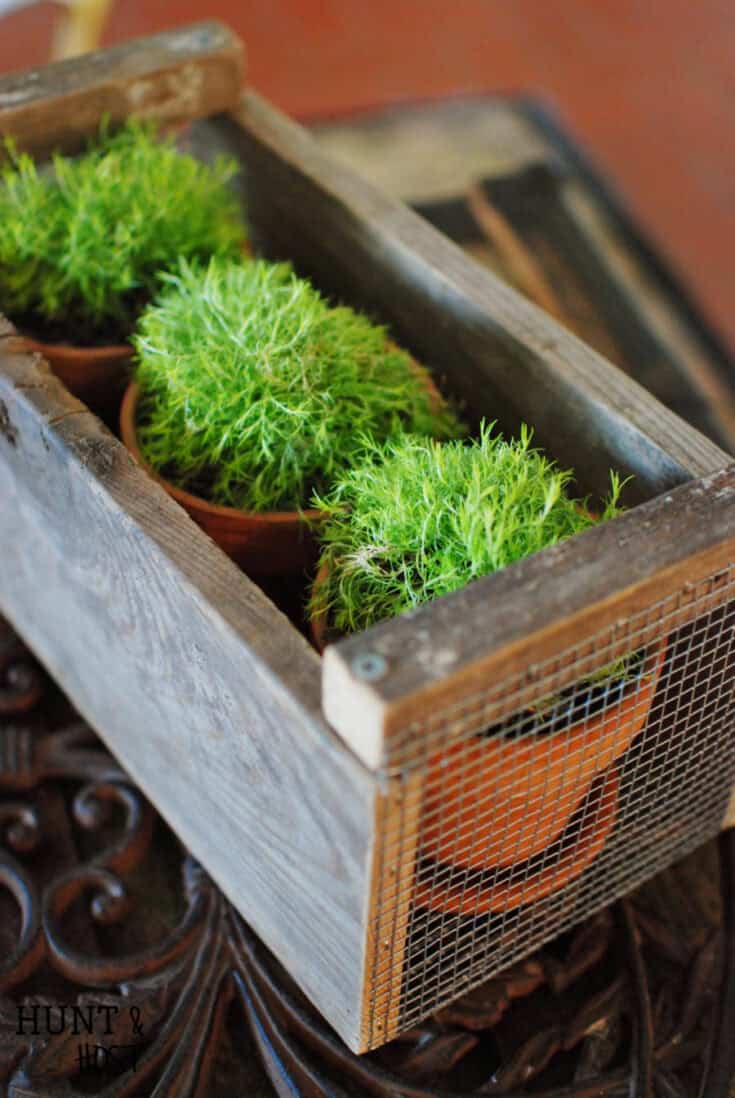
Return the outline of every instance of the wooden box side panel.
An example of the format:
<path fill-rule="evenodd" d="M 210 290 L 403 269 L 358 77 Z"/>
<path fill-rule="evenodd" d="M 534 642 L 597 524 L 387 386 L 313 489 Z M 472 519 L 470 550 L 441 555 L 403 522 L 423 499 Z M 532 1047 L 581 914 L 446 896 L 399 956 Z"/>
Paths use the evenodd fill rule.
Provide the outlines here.
<path fill-rule="evenodd" d="M 413 773 L 381 782 L 375 805 L 375 843 L 368 908 L 362 1024 L 362 1044 L 366 1050 L 379 1047 L 399 1034 L 402 1029 L 402 1008 L 404 980 L 408 977 L 410 913 L 414 902 L 422 807 L 425 783 L 423 774 L 417 770 Z"/>
<path fill-rule="evenodd" d="M 722 823 L 722 829 L 725 830 L 735 828 L 735 787 L 734 787 L 730 796 Z"/>
<path fill-rule="evenodd" d="M 236 104 L 243 83 L 244 65 L 242 42 L 228 28 L 217 22 L 205 22 L 151 36 L 0 79 L 0 137 L 12 137 L 17 145 L 40 159 L 57 149 L 70 153 L 77 151 L 98 128 L 105 115 L 114 126 L 132 115 L 152 119 L 169 126 L 229 109 Z"/>
<path fill-rule="evenodd" d="M 187 845 L 350 1046 L 359 1049 L 366 908 L 372 856 L 375 781 L 320 719 L 318 659 L 295 629 L 133 462 L 123 447 L 31 355 L 15 352 L 7 324 L 0 337 L 0 607 Z"/>

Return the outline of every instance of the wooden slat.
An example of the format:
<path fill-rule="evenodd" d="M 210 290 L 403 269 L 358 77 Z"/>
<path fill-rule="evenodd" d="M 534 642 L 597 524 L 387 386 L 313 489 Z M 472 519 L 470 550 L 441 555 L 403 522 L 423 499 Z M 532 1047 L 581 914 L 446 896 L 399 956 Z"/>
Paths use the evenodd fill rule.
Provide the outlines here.
<path fill-rule="evenodd" d="M 605 492 L 610 467 L 635 476 L 629 499 L 646 499 L 695 477 L 713 472 L 728 464 L 729 456 L 672 413 L 636 383 L 488 271 L 467 260 L 460 249 L 400 203 L 379 193 L 325 156 L 313 138 L 250 92 L 245 95 L 228 131 L 223 121 L 215 123 L 248 165 L 248 201 L 257 241 L 272 255 L 292 258 L 323 287 L 375 311 L 418 356 L 424 359 L 464 403 L 467 416 L 497 418 L 504 429 L 514 431 L 522 420 L 533 424 L 537 440 L 564 464 L 576 468 L 584 490 Z"/>
<path fill-rule="evenodd" d="M 376 804 L 375 834 L 376 842 L 368 909 L 363 1008 L 363 1042 L 365 1048 L 378 1047 L 400 1033 L 403 982 L 405 976 L 409 921 L 405 912 L 411 908 L 415 886 L 415 874 L 426 775 L 416 771 L 405 779 L 393 779 L 383 783 Z"/>
<path fill-rule="evenodd" d="M 735 466 L 687 484 L 621 516 L 495 573 L 431 604 L 327 648 L 323 662 L 323 706 L 328 719 L 370 768 L 393 767 L 420 753 L 421 743 L 408 734 L 413 725 L 439 729 L 446 716 L 446 734 L 451 734 L 450 712 L 462 703 L 469 712 L 473 697 L 488 725 L 518 709 L 539 691 L 532 672 L 542 664 L 619 626 L 619 651 L 626 651 L 674 629 L 734 595 L 731 587 L 699 583 L 735 566 Z M 555 667 L 555 687 L 560 689 L 616 656 L 616 648 L 590 645 L 584 662 Z M 672 614 L 664 620 L 645 612 L 668 598 L 674 598 Z M 509 694 L 506 687 L 524 673 L 528 676 L 527 694 Z M 365 682 L 358 669 L 377 666 L 385 669 L 379 679 Z M 642 614 L 633 636 L 625 627 Z"/>
<path fill-rule="evenodd" d="M 661 294 L 650 271 L 640 264 L 611 229 L 602 212 L 597 208 L 580 182 L 570 180 L 561 191 L 561 200 L 572 218 L 595 247 L 599 262 L 619 294 L 662 348 L 672 389 L 677 384 L 684 389 L 688 402 L 687 417 L 696 414 L 702 430 L 715 428 L 725 447 L 731 450 L 735 439 L 735 391 L 730 383 L 730 376 L 703 346 L 688 324 L 681 310 L 665 295 Z M 682 387 L 682 374 L 686 381 Z"/>
<path fill-rule="evenodd" d="M 106 115 L 114 125 L 132 114 L 173 124 L 226 110 L 236 104 L 243 83 L 243 49 L 240 40 L 225 26 L 216 22 L 204 22 L 124 44 L 0 79 L 0 137 L 12 136 L 19 146 L 41 158 L 57 148 L 72 153 L 84 144 L 86 138 L 97 131 L 101 118 Z"/>
<path fill-rule="evenodd" d="M 187 845 L 352 1048 L 361 1048 L 360 1017 L 376 783 L 320 718 L 319 659 L 284 616 L 213 544 L 169 497 L 135 465 L 121 444 L 53 377 L 35 355 L 18 352 L 8 324 L 0 326 L 0 607 Z"/>
<path fill-rule="evenodd" d="M 723 830 L 735 828 L 735 789 L 733 789 L 723 821 L 722 826 Z"/>

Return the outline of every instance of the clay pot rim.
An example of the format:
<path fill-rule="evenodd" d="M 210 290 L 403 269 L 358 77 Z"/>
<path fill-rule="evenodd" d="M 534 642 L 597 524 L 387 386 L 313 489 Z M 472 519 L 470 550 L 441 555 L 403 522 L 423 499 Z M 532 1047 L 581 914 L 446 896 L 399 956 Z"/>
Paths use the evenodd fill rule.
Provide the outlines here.
<path fill-rule="evenodd" d="M 137 463 L 175 499 L 188 510 L 193 507 L 217 516 L 234 520 L 241 520 L 243 516 L 251 517 L 273 525 L 283 525 L 306 521 L 319 521 L 323 514 L 313 507 L 300 510 L 254 512 L 210 502 L 204 498 L 177 487 L 156 472 L 144 458 L 138 446 L 136 424 L 136 412 L 141 393 L 140 385 L 135 381 L 131 381 L 127 386 L 121 403 L 119 421 L 122 440 Z"/>
<path fill-rule="evenodd" d="M 130 343 L 89 346 L 79 345 L 63 342 L 45 342 L 26 332 L 20 332 L 20 337 L 28 349 L 41 353 L 72 358 L 82 362 L 92 363 L 113 358 L 132 358 L 134 350 Z"/>
<path fill-rule="evenodd" d="M 31 332 L 22 330 L 19 334 L 29 348 L 43 353 L 47 352 L 59 356 L 63 355 L 92 364 L 96 361 L 114 357 L 133 357 L 134 349 L 131 343 L 95 345 L 89 346 L 62 341 L 58 342 L 50 342 L 39 339 Z M 250 241 L 246 238 L 241 245 L 240 251 L 244 258 L 252 258 L 254 254 Z"/>
<path fill-rule="evenodd" d="M 326 639 L 329 627 L 327 608 L 318 613 L 309 615 L 308 627 L 311 638 L 319 654 L 323 655 L 328 643 Z M 319 564 L 311 589 L 315 589 L 326 582 L 330 570 L 328 562 Z"/>
<path fill-rule="evenodd" d="M 624 755 L 648 721 L 668 647 L 667 637 L 641 647 L 645 655 L 635 677 L 623 683 L 618 695 L 590 716 L 548 730 L 541 721 L 517 737 L 503 735 L 502 726 L 492 735 L 459 739 L 435 754 L 429 764 L 429 781 L 435 780 L 447 764 L 450 800 L 467 765 L 465 752 L 469 752 L 476 767 L 473 788 L 482 789 L 484 781 L 496 782 L 498 771 L 509 764 L 509 775 L 492 787 L 492 802 L 504 804 L 505 820 L 520 809 L 534 822 L 529 834 L 504 827 L 493 849 L 492 864 L 497 868 L 523 861 L 532 853 L 550 846 L 577 812 L 595 777 Z M 456 833 L 459 839 L 450 841 L 451 861 L 473 872 L 484 870 L 487 857 L 471 843 L 460 855 L 452 848 L 455 841 L 465 842 L 471 822 L 471 809 L 462 807 L 457 814 Z M 426 843 L 446 852 L 447 844 L 441 830 L 441 814 L 425 828 Z M 487 820 L 472 825 L 483 840 L 489 840 L 491 829 Z M 546 808 L 552 803 L 561 811 L 549 820 Z M 554 834 L 544 826 L 544 819 L 554 826 Z M 569 757 L 577 761 L 568 769 Z"/>
<path fill-rule="evenodd" d="M 122 440 L 139 465 L 154 479 L 163 486 L 169 494 L 188 510 L 194 507 L 211 515 L 238 521 L 243 515 L 276 525 L 320 521 L 324 515 L 316 508 L 306 508 L 299 510 L 254 512 L 210 502 L 204 498 L 177 487 L 156 472 L 144 459 L 137 442 L 136 413 L 141 391 L 139 384 L 133 380 L 128 384 L 121 403 L 119 421 Z M 423 377 L 432 407 L 436 411 L 444 405 L 444 399 L 435 384 L 429 372 Z M 409 355 L 409 367 L 418 372 L 421 368 L 413 356 Z M 403 350 L 392 340 L 387 338 L 386 343 L 390 350 Z"/>
<path fill-rule="evenodd" d="M 645 657 L 632 677 L 626 681 L 620 696 L 602 707 L 598 712 L 569 723 L 563 728 L 555 732 L 537 733 L 546 743 L 561 735 L 568 744 L 571 737 L 581 734 L 586 740 L 590 731 L 599 732 L 599 727 L 611 709 L 628 710 L 632 701 L 636 709 L 638 698 L 638 692 L 649 680 L 651 691 L 651 705 L 666 655 L 668 644 L 667 635 L 653 639 L 648 644 L 639 646 L 645 651 Z M 541 712 L 538 719 L 544 719 Z M 525 737 L 518 742 L 522 743 Z"/>

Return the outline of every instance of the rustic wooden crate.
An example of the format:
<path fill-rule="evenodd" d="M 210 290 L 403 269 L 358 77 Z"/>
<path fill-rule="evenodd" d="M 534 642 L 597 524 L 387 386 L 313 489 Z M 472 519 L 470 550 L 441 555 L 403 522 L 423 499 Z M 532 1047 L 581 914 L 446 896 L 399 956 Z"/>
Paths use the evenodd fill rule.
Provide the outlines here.
<path fill-rule="evenodd" d="M 735 777 L 731 653 L 735 539 L 735 470 L 730 457 L 410 212 L 329 159 L 304 132 L 250 92 L 238 100 L 240 46 L 224 29 L 210 23 L 0 82 L 0 128 L 36 153 L 77 146 L 106 112 L 117 120 L 134 110 L 176 121 L 228 111 L 192 126 L 192 141 L 204 156 L 227 149 L 245 164 L 245 197 L 256 246 L 267 255 L 291 258 L 323 288 L 380 316 L 477 418 L 488 415 L 510 432 L 526 419 L 551 455 L 577 469 L 580 489 L 599 497 L 611 466 L 632 475 L 629 513 L 428 606 L 336 644 L 321 659 L 274 603 L 209 541 L 87 408 L 71 396 L 3 321 L 0 334 L 0 605 L 154 803 L 352 1049 L 374 1047 L 508 961 L 639 882 L 723 826 Z M 446 896 L 490 892 L 461 867 L 446 877 L 425 871 L 439 765 L 459 754 L 469 768 L 476 734 L 611 660 L 665 636 L 669 649 L 648 728 L 617 766 L 613 832 L 585 872 L 532 903 L 508 902 L 505 911 L 449 911 Z M 545 857 L 544 874 L 561 867 L 581 832 Z M 533 877 L 527 866 L 512 884 L 519 894 Z M 477 828 L 487 828 L 489 809 L 478 800 Z M 459 792 L 450 798 L 453 813 L 468 806 Z M 508 871 L 494 882 L 508 891 Z"/>

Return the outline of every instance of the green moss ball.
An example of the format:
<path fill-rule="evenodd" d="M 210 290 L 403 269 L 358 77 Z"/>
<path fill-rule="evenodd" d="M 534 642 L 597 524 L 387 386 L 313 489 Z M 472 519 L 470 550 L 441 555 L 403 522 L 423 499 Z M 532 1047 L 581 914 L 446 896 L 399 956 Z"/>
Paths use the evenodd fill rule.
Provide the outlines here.
<path fill-rule="evenodd" d="M 256 512 L 305 508 L 313 491 L 323 491 L 357 462 L 366 447 L 406 431 L 446 439 L 462 432 L 455 415 L 428 385 L 428 373 L 388 340 L 386 330 L 350 308 L 330 305 L 307 280 L 297 277 L 290 265 L 255 261 L 236 263 L 214 259 L 205 267 L 183 263 L 154 304 L 142 315 L 135 340 L 142 404 L 137 433 L 145 459 L 171 481 L 214 502 Z"/>
<path fill-rule="evenodd" d="M 523 427 L 519 438 L 507 441 L 484 424 L 477 440 L 441 444 L 414 437 L 403 437 L 374 452 L 371 460 L 348 472 L 326 496 L 315 501 L 327 516 L 320 532 L 325 579 L 312 589 L 311 613 L 327 613 L 330 625 L 343 634 L 356 631 L 458 589 L 472 581 L 583 530 L 596 522 L 583 504 L 566 494 L 572 473 L 560 469 L 541 452 L 531 447 L 531 431 Z M 616 515 L 621 482 L 613 475 L 611 492 L 603 517 Z"/>
<path fill-rule="evenodd" d="M 129 335 L 137 314 L 158 288 L 159 271 L 176 268 L 180 257 L 208 259 L 211 255 L 237 256 L 247 235 L 238 202 L 226 184 L 238 169 L 235 160 L 220 158 L 210 167 L 176 150 L 172 138 L 158 139 L 153 125 L 132 119 L 114 134 L 104 130 L 83 154 L 71 159 L 57 154 L 47 169 L 39 170 L 28 155 L 15 153 L 11 145 L 0 183 L 0 298 L 4 311 L 20 324 L 47 338 L 62 338 L 74 343 L 115 342 Z"/>

